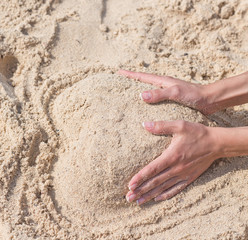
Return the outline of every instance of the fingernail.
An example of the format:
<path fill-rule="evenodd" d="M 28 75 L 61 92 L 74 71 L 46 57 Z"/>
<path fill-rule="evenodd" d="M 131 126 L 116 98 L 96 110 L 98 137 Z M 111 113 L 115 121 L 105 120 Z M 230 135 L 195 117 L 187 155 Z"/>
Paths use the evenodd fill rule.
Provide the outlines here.
<path fill-rule="evenodd" d="M 141 198 L 136 201 L 137 205 L 140 205 L 144 203 L 145 201 L 145 199 L 143 197 Z"/>
<path fill-rule="evenodd" d="M 131 195 L 126 197 L 126 198 L 128 202 L 132 202 L 135 198 L 135 194 L 131 194 Z"/>
<path fill-rule="evenodd" d="M 152 129 L 154 128 L 154 122 L 145 122 L 142 124 L 145 128 Z"/>
<path fill-rule="evenodd" d="M 130 191 L 134 191 L 136 189 L 137 185 L 138 184 L 134 184 L 128 187 Z"/>
<path fill-rule="evenodd" d="M 144 100 L 150 100 L 152 96 L 150 92 L 146 91 L 146 92 L 141 93 L 141 95 L 140 95 L 143 101 Z"/>
<path fill-rule="evenodd" d="M 162 200 L 160 196 L 158 196 L 153 199 L 156 201 L 161 201 Z"/>

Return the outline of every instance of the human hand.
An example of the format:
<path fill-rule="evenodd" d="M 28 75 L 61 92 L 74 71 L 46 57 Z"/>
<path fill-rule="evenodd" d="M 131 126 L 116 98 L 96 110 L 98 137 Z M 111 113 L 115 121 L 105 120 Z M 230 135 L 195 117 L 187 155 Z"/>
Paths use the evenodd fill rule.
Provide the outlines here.
<path fill-rule="evenodd" d="M 159 87 L 159 88 L 141 93 L 141 96 L 144 101 L 148 103 L 157 103 L 165 100 L 169 100 L 177 102 L 193 108 L 198 110 L 205 114 L 211 114 L 216 111 L 210 102 L 209 97 L 209 90 L 207 85 L 194 84 L 178 79 L 168 76 L 159 76 L 152 74 L 143 73 L 121 70 L 118 73 L 125 76 L 129 78 L 137 79 L 142 82 L 151 84 Z"/>
<path fill-rule="evenodd" d="M 153 199 L 156 201 L 165 200 L 170 198 L 178 193 L 200 176 L 214 161 L 216 159 L 222 157 L 221 152 L 220 141 L 216 132 L 219 128 L 208 127 L 198 123 L 192 123 L 180 120 L 176 121 L 171 121 L 147 122 L 143 124 L 146 130 L 154 134 L 161 135 L 166 135 L 168 134 L 173 136 L 171 143 L 167 149 L 158 157 L 136 174 L 129 183 L 129 191 L 126 196 L 127 200 L 130 202 L 137 200 L 137 204 L 140 205 Z"/>

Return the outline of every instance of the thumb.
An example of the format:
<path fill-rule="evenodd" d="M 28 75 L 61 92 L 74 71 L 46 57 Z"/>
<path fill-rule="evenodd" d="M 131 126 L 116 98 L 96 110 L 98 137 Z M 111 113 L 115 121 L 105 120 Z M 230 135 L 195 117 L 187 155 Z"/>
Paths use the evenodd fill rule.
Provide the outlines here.
<path fill-rule="evenodd" d="M 143 122 L 142 124 L 145 129 L 150 132 L 157 135 L 172 135 L 180 132 L 186 127 L 187 123 L 186 121 L 181 120 L 178 120 L 174 121 L 165 121 L 147 122 Z"/>
<path fill-rule="evenodd" d="M 168 88 L 161 89 L 157 89 L 146 91 L 140 94 L 141 99 L 148 103 L 157 103 L 166 100 L 172 100 L 178 102 L 180 102 L 181 88 L 180 89 L 179 85 L 175 85 Z"/>

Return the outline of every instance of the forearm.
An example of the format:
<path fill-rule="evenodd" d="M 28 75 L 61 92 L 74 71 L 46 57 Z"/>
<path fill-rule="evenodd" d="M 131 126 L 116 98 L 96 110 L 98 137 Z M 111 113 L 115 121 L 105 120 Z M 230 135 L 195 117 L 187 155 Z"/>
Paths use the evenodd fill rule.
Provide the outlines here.
<path fill-rule="evenodd" d="M 248 102 L 248 72 L 243 73 L 243 74 L 225 79 L 206 86 L 207 96 L 208 106 L 210 114 L 211 113 L 230 107 L 243 104 Z"/>
<path fill-rule="evenodd" d="M 243 156 L 248 155 L 248 127 L 240 127 L 238 128 L 213 128 L 213 133 L 215 136 L 216 142 L 216 146 L 218 146 L 220 153 L 221 157 L 228 157 Z"/>

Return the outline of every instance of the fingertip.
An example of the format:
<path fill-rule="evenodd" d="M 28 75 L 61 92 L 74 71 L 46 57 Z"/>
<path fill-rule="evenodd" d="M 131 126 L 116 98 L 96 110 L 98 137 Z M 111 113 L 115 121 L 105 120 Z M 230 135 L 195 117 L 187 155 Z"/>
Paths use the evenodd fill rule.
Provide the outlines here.
<path fill-rule="evenodd" d="M 137 183 L 135 183 L 133 184 L 128 186 L 128 187 L 130 191 L 134 191 L 137 187 L 138 186 Z"/>
<path fill-rule="evenodd" d="M 141 99 L 147 102 L 150 102 L 152 99 L 152 95 L 150 91 L 146 91 L 140 94 Z"/>
<path fill-rule="evenodd" d="M 124 75 L 127 77 L 131 77 L 131 75 L 135 73 L 135 72 L 123 69 L 120 69 L 118 72 L 119 74 Z"/>
<path fill-rule="evenodd" d="M 126 198 L 127 202 L 130 202 L 128 203 L 132 202 L 133 199 L 132 194 L 133 196 L 133 192 L 131 190 L 126 194 Z"/>
<path fill-rule="evenodd" d="M 155 123 L 154 121 L 154 125 L 153 128 L 147 129 L 147 130 L 156 135 L 172 135 L 176 132 L 174 128 L 174 121 L 156 121 Z"/>
<path fill-rule="evenodd" d="M 121 69 L 117 71 L 117 74 L 122 75 L 124 75 L 126 71 L 123 69 Z"/>
<path fill-rule="evenodd" d="M 145 198 L 142 197 L 137 200 L 136 201 L 137 205 L 139 206 L 145 203 L 146 199 L 145 201 Z"/>
<path fill-rule="evenodd" d="M 162 195 L 158 195 L 158 196 L 154 198 L 155 203 L 156 202 L 159 202 L 167 199 Z"/>
<path fill-rule="evenodd" d="M 143 122 L 142 125 L 146 130 L 150 131 L 154 129 L 155 123 L 153 122 Z"/>
<path fill-rule="evenodd" d="M 151 133 L 155 135 L 162 135 L 166 134 L 164 133 L 162 128 L 160 122 L 155 122 L 152 121 L 148 122 L 143 122 L 142 125 L 144 129 Z"/>

